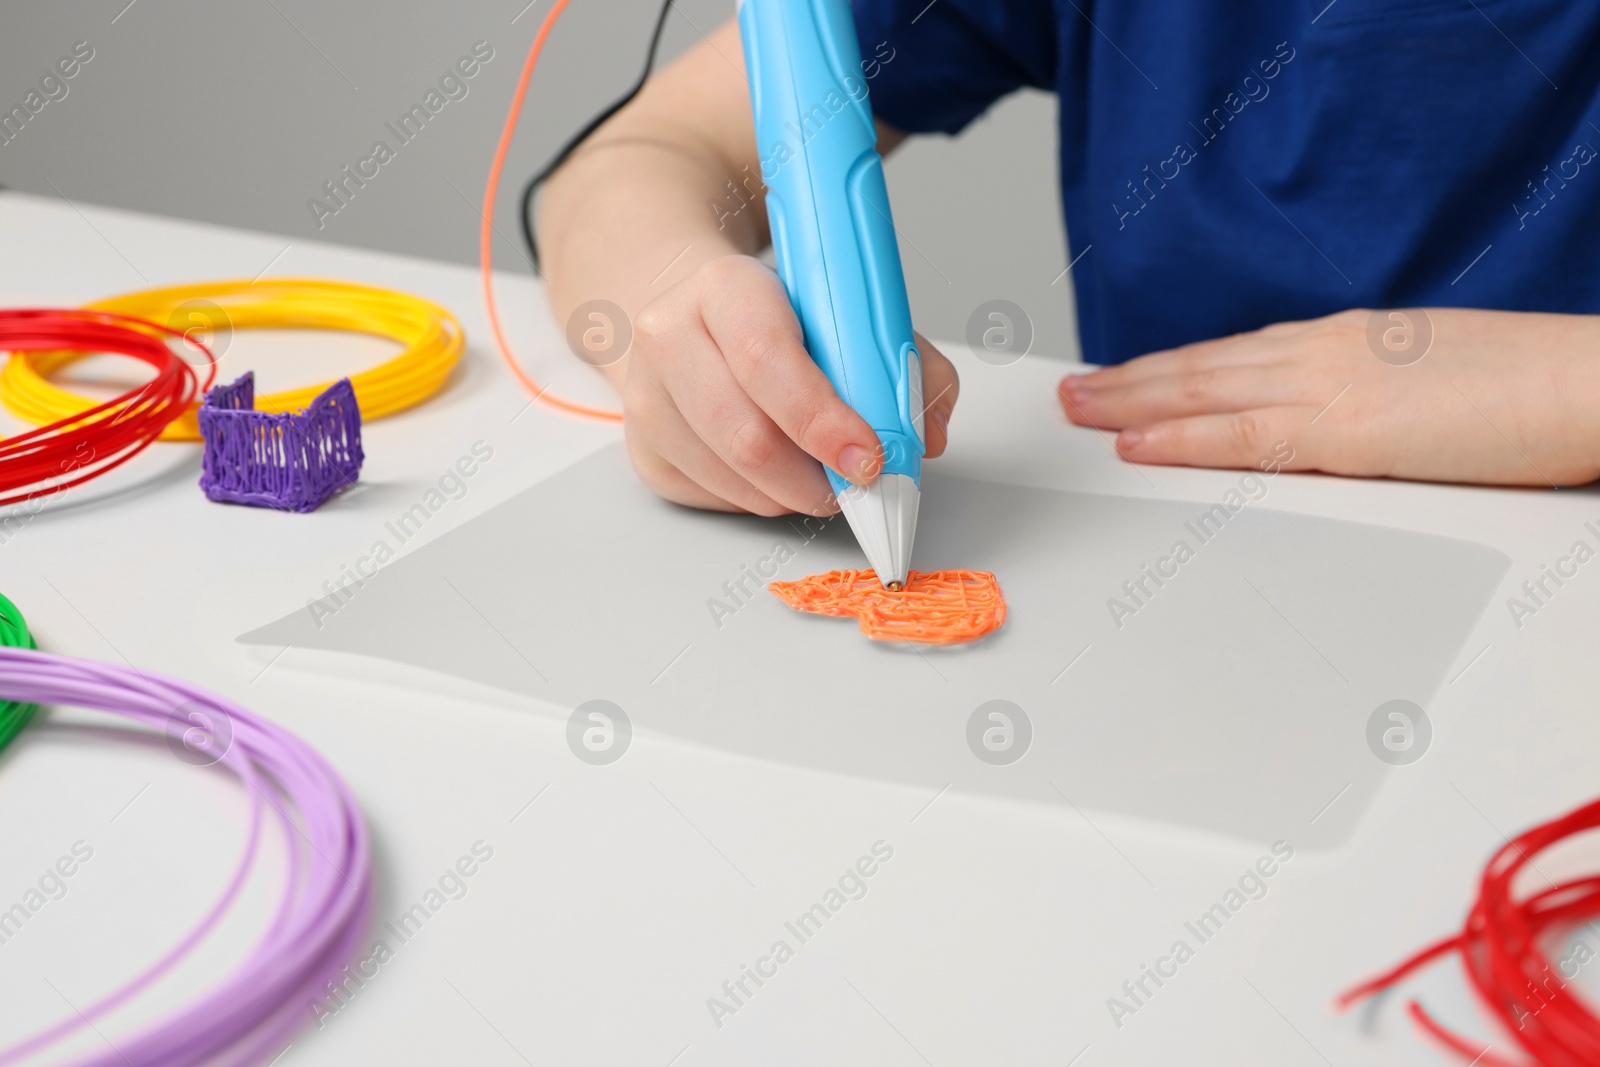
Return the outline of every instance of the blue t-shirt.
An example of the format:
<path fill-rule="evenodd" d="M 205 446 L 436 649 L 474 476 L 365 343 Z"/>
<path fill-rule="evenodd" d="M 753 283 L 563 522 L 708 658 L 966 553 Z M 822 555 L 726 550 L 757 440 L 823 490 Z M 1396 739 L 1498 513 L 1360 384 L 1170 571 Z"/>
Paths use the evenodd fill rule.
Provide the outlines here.
<path fill-rule="evenodd" d="M 1058 93 L 1061 181 L 1082 340 L 1086 361 L 1113 364 L 1154 350 L 1357 307 L 1456 306 L 1561 312 L 1600 312 L 1600 2 L 1585 0 L 1125 0 L 853 0 L 875 114 L 907 132 L 958 132 L 1000 97 L 1026 85 Z M 996 162 L 993 193 L 1004 196 L 1007 172 Z"/>

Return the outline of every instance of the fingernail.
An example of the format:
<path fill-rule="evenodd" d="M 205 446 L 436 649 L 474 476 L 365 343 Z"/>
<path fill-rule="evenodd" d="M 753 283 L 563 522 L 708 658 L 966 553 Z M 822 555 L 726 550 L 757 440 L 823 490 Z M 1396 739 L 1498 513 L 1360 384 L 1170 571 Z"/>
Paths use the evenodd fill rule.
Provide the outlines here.
<path fill-rule="evenodd" d="M 1082 395 L 1092 391 L 1093 387 L 1087 380 L 1088 375 L 1074 375 L 1063 378 L 1063 385 L 1066 390 L 1075 396 Z"/>
<path fill-rule="evenodd" d="M 1144 436 L 1143 432 L 1135 429 L 1131 429 L 1120 432 L 1117 443 L 1119 449 L 1125 450 L 1134 448 L 1140 443 Z"/>
<path fill-rule="evenodd" d="M 951 414 L 950 410 L 944 407 L 936 407 L 933 412 L 933 419 L 938 428 L 943 432 L 947 432 Z"/>
<path fill-rule="evenodd" d="M 844 476 L 857 484 L 866 484 L 870 480 L 871 454 L 867 449 L 855 444 L 850 444 L 841 450 L 837 469 Z"/>

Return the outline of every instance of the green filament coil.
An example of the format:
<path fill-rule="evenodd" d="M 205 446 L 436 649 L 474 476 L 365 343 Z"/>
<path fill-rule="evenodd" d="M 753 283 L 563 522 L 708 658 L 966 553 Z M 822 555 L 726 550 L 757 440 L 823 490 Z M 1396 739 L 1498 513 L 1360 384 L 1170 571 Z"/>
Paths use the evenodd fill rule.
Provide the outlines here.
<path fill-rule="evenodd" d="M 0 647 L 32 649 L 37 647 L 20 611 L 9 599 L 0 594 Z M 12 701 L 0 702 L 0 749 L 7 745 L 29 720 L 37 709 L 37 705 Z"/>

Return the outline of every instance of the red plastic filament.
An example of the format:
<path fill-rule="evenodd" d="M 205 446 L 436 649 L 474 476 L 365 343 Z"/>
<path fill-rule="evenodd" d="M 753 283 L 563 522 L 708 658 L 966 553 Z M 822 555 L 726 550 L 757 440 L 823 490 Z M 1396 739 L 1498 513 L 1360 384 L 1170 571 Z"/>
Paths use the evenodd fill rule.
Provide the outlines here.
<path fill-rule="evenodd" d="M 1483 872 L 1479 893 L 1460 932 L 1423 949 L 1391 970 L 1342 994 L 1336 1004 L 1342 1009 L 1394 985 L 1425 964 L 1452 952 L 1458 953 L 1474 993 L 1532 1062 L 1547 1067 L 1590 1067 L 1600 1063 L 1600 1020 L 1577 993 L 1568 974 L 1546 954 L 1545 947 L 1600 913 L 1600 875 L 1588 875 L 1550 885 L 1534 866 L 1539 854 L 1571 836 L 1600 827 L 1600 799 L 1553 820 L 1525 832 L 1498 850 Z M 1525 1067 L 1529 1060 L 1510 1058 L 1486 1042 L 1466 1038 L 1442 1026 L 1415 999 L 1408 1004 L 1408 1013 L 1422 1030 L 1468 1062 L 1484 1067 Z M 1525 868 L 1546 887 L 1519 899 L 1512 885 Z"/>
<path fill-rule="evenodd" d="M 146 363 L 156 372 L 151 381 L 70 417 L 0 440 L 0 506 L 50 496 L 108 472 L 144 450 L 210 386 L 215 376 L 215 359 L 207 348 L 173 329 L 127 316 L 71 309 L 0 309 L 0 352 L 75 350 L 125 355 Z M 198 348 L 206 360 L 203 376 L 168 344 L 169 337 Z"/>

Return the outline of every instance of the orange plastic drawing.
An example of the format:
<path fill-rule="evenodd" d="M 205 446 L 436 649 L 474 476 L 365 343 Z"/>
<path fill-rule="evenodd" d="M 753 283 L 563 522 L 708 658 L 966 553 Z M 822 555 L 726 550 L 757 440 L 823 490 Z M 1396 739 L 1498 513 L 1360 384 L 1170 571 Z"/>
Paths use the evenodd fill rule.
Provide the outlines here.
<path fill-rule="evenodd" d="M 792 608 L 814 614 L 857 618 L 862 632 L 873 640 L 943 645 L 971 642 L 998 629 L 1005 621 L 1006 605 L 995 574 L 970 570 L 910 571 L 904 590 L 888 591 L 872 571 L 845 570 L 816 575 L 790 582 L 771 582 L 767 588 Z"/>

